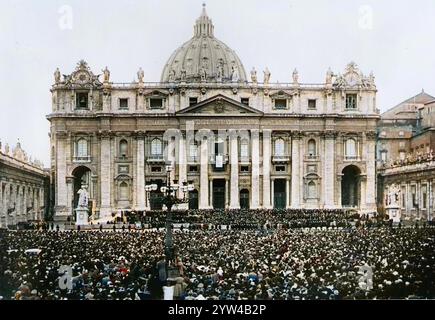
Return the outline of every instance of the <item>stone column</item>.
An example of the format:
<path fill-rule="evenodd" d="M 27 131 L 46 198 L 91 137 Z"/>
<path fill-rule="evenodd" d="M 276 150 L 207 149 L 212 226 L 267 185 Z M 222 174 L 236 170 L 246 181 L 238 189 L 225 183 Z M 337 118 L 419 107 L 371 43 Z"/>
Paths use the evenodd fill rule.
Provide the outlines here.
<path fill-rule="evenodd" d="M 11 199 L 10 208 L 14 208 L 14 211 L 12 212 L 12 216 L 10 216 L 10 225 L 15 225 L 16 223 L 16 216 L 18 207 L 17 200 L 17 186 L 15 182 L 12 182 L 12 187 L 10 201 Z"/>
<path fill-rule="evenodd" d="M 366 204 L 367 210 L 376 212 L 376 167 L 375 169 L 376 161 L 375 157 L 376 143 L 376 132 L 366 132 L 366 142 L 367 146 L 366 151 L 366 172 L 367 176 L 366 185 Z"/>
<path fill-rule="evenodd" d="M 8 210 L 10 205 L 10 183 L 8 182 L 4 182 L 5 186 L 5 189 L 3 197 L 3 213 L 5 217 L 5 227 L 7 227 L 10 222 L 10 218 L 8 214 Z"/>
<path fill-rule="evenodd" d="M 40 187 L 39 200 L 39 217 L 42 219 L 44 216 L 45 202 L 45 198 L 44 187 Z M 43 207 L 42 209 L 40 208 Z"/>
<path fill-rule="evenodd" d="M 225 207 L 226 209 L 229 208 L 229 180 L 227 179 L 225 179 Z"/>
<path fill-rule="evenodd" d="M 334 198 L 335 184 L 335 132 L 325 132 L 324 137 L 324 155 L 323 168 L 322 191 L 324 202 L 324 208 L 327 209 L 335 208 Z"/>
<path fill-rule="evenodd" d="M 3 224 L 5 224 L 5 216 L 3 200 L 4 201 L 3 191 L 3 187 L 4 183 L 0 180 L 0 228 L 5 227 L 7 227 Z"/>
<path fill-rule="evenodd" d="M 56 184 L 55 193 L 56 197 L 55 202 L 56 204 L 55 215 L 58 216 L 68 215 L 69 211 L 67 209 L 67 193 L 66 178 L 67 174 L 66 169 L 66 137 L 66 133 L 56 133 L 57 139 L 56 164 Z"/>
<path fill-rule="evenodd" d="M 230 191 L 231 189 L 230 200 L 230 209 L 240 209 L 239 196 L 239 172 L 238 149 L 238 137 L 235 131 L 231 131 L 229 136 L 230 142 L 230 156 L 231 176 Z"/>
<path fill-rule="evenodd" d="M 136 182 L 135 186 L 136 192 L 136 197 L 135 210 L 139 211 L 143 211 L 146 209 L 145 198 L 145 167 L 144 134 L 139 132 L 136 138 Z"/>
<path fill-rule="evenodd" d="M 271 207 L 273 208 L 275 207 L 274 198 L 274 188 L 275 180 L 273 178 L 270 180 L 271 188 L 271 195 L 269 195 L 271 198 Z"/>
<path fill-rule="evenodd" d="M 28 192 L 28 188 L 25 184 L 23 187 L 22 210 L 21 213 L 21 221 L 26 221 L 29 219 L 27 215 L 27 204 Z"/>
<path fill-rule="evenodd" d="M 201 139 L 200 150 L 200 182 L 199 205 L 199 209 L 210 209 L 209 199 L 209 195 L 208 160 L 208 141 L 205 137 Z"/>
<path fill-rule="evenodd" d="M 300 170 L 299 166 L 301 165 L 299 150 L 299 145 L 301 136 L 299 132 L 295 132 L 292 137 L 292 147 L 291 170 L 291 188 L 292 192 L 291 203 L 291 208 L 297 209 L 300 208 Z"/>
<path fill-rule="evenodd" d="M 112 210 L 111 209 L 111 161 L 112 159 L 110 142 L 111 142 L 110 136 L 107 134 L 101 135 L 101 141 L 100 143 L 101 147 L 100 158 L 100 167 L 101 187 L 100 185 L 101 194 L 100 218 L 104 218 L 111 217 Z"/>
<path fill-rule="evenodd" d="M 209 182 L 209 191 L 210 189 L 209 196 L 209 200 L 210 208 L 213 208 L 213 191 L 212 193 L 213 187 L 213 179 L 210 179 Z"/>
<path fill-rule="evenodd" d="M 366 209 L 366 187 L 367 181 L 366 176 L 360 176 L 359 183 L 360 181 L 360 210 L 365 211 Z"/>
<path fill-rule="evenodd" d="M 74 203 L 74 196 L 75 198 L 74 191 L 74 177 L 72 176 L 68 176 L 67 178 L 66 176 L 67 194 L 67 205 L 68 215 L 74 217 L 75 212 Z M 40 205 L 40 199 L 38 196 L 38 192 L 35 196 L 39 198 L 37 200 L 38 204 L 37 211 L 39 215 Z"/>
<path fill-rule="evenodd" d="M 178 178 L 180 186 L 182 186 L 184 182 L 188 183 L 187 178 L 187 160 L 186 141 L 186 137 L 185 137 L 182 132 L 179 136 L 178 147 Z M 183 199 L 184 198 L 184 194 L 180 187 L 178 194 L 179 199 Z M 178 207 L 181 209 L 188 209 L 188 203 L 184 203 L 186 204 L 180 204 Z M 185 195 L 188 196 L 188 194 Z"/>
<path fill-rule="evenodd" d="M 271 199 L 270 173 L 271 169 L 270 170 L 271 156 L 271 137 L 272 131 L 268 129 L 263 129 L 263 162 L 262 160 L 263 167 L 263 208 L 268 209 L 272 208 Z M 273 191 L 272 194 L 273 196 Z"/>
<path fill-rule="evenodd" d="M 290 195 L 290 179 L 286 179 L 286 208 L 291 208 Z"/>
<path fill-rule="evenodd" d="M 260 148 L 259 137 L 259 131 L 259 129 L 251 130 L 251 189 L 251 200 L 250 209 L 256 209 L 260 207 L 260 159 L 259 152 Z"/>

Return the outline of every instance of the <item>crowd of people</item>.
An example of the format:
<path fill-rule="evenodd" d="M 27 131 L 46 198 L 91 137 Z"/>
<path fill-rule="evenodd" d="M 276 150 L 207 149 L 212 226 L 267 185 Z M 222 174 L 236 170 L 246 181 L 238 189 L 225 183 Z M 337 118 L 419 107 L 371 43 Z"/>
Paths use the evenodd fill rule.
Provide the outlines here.
<path fill-rule="evenodd" d="M 199 227 L 217 227 L 222 225 L 229 226 L 233 229 L 243 229 L 276 228 L 280 227 L 287 228 L 326 227 L 334 226 L 341 227 L 346 227 L 356 220 L 360 219 L 360 215 L 347 210 L 331 209 L 320 210 L 316 209 L 311 210 L 307 209 L 296 210 L 288 209 L 268 209 L 246 210 L 242 209 L 236 210 L 201 210 L 176 211 L 172 213 L 172 222 L 179 224 L 190 224 L 192 228 Z M 166 219 L 167 212 L 163 211 L 150 211 L 143 217 L 143 221 L 153 227 L 164 227 Z"/>
<path fill-rule="evenodd" d="M 180 275 L 176 280 L 174 293 L 175 299 L 195 300 L 214 299 L 230 300 L 261 299 L 410 299 L 435 298 L 435 227 L 407 228 L 377 227 L 379 228 L 295 229 L 265 230 L 185 230 L 173 232 Z M 164 282 L 160 268 L 164 263 L 164 231 L 124 231 L 126 232 L 82 231 L 4 231 L 0 236 L 0 294 L 3 299 L 35 299 L 126 300 L 161 299 Z"/>
<path fill-rule="evenodd" d="M 382 167 L 385 168 L 391 168 L 409 165 L 427 163 L 432 161 L 435 160 L 434 154 L 432 149 L 426 152 L 419 151 L 412 153 L 407 153 L 404 158 L 390 159 L 388 162 L 386 161 L 382 163 Z"/>

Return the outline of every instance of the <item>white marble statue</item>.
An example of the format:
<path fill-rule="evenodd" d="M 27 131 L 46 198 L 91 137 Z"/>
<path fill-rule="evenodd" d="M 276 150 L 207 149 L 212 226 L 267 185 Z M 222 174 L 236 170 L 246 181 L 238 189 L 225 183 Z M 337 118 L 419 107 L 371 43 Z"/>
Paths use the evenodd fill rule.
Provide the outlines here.
<path fill-rule="evenodd" d="M 293 73 L 292 74 L 293 83 L 295 84 L 299 83 L 298 82 L 299 77 L 297 69 L 294 69 Z"/>
<path fill-rule="evenodd" d="M 105 83 L 109 82 L 110 78 L 110 70 L 109 72 L 107 65 L 106 67 L 103 71 L 102 69 L 104 76 L 104 82 L 107 82 Z"/>
<path fill-rule="evenodd" d="M 268 68 L 266 66 L 266 69 L 264 71 L 264 83 L 265 85 L 269 84 L 271 74 Z"/>
<path fill-rule="evenodd" d="M 250 73 L 251 73 L 251 80 L 253 83 L 257 83 L 257 70 L 256 72 L 255 67 L 253 67 Z"/>
<path fill-rule="evenodd" d="M 398 186 L 393 184 L 393 185 L 390 186 L 388 190 L 386 205 L 389 206 L 399 206 L 399 202 L 401 190 L 400 189 Z"/>
<path fill-rule="evenodd" d="M 232 73 L 231 78 L 232 82 L 236 82 L 239 81 L 239 72 L 238 68 L 236 64 L 235 63 L 232 67 Z"/>
<path fill-rule="evenodd" d="M 137 73 L 137 75 L 139 83 L 143 83 L 144 77 L 144 72 L 142 68 L 140 67 Z"/>
<path fill-rule="evenodd" d="M 79 195 L 78 207 L 81 208 L 87 208 L 88 206 L 89 194 L 84 185 L 82 185 L 81 189 L 77 192 Z"/>
<path fill-rule="evenodd" d="M 60 68 L 56 68 L 55 73 L 54 71 L 55 84 L 59 84 L 61 80 L 61 75 L 59 69 Z"/>

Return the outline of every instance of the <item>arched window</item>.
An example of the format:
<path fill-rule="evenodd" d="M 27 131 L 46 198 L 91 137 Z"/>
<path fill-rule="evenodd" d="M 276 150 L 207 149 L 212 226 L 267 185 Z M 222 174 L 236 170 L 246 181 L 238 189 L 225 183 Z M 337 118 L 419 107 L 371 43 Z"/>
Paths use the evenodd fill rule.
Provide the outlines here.
<path fill-rule="evenodd" d="M 123 140 L 120 141 L 119 146 L 119 152 L 120 156 L 127 156 L 128 152 L 128 145 L 127 141 L 123 139 Z"/>
<path fill-rule="evenodd" d="M 314 139 L 310 139 L 308 142 L 308 155 L 311 157 L 316 156 L 316 141 Z"/>
<path fill-rule="evenodd" d="M 275 140 L 275 155 L 278 156 L 284 156 L 285 154 L 285 143 L 284 139 L 280 138 L 279 138 Z"/>
<path fill-rule="evenodd" d="M 77 142 L 77 154 L 76 152 L 77 157 L 87 157 L 88 155 L 88 143 L 86 139 L 84 138 L 80 138 Z"/>
<path fill-rule="evenodd" d="M 249 157 L 249 145 L 248 140 L 245 139 L 241 141 L 240 150 L 240 154 L 241 158 L 245 158 Z"/>
<path fill-rule="evenodd" d="M 129 200 L 129 188 L 127 183 L 125 182 L 121 182 L 119 186 L 120 201 L 121 200 Z"/>
<path fill-rule="evenodd" d="M 151 154 L 154 155 L 161 155 L 162 153 L 162 141 L 160 139 L 156 138 L 152 140 L 151 145 Z"/>
<path fill-rule="evenodd" d="M 356 142 L 355 139 L 347 139 L 346 142 L 346 149 L 345 151 L 346 157 L 351 158 L 356 158 L 357 154 L 356 146 Z"/>
<path fill-rule="evenodd" d="M 314 181 L 310 181 L 308 184 L 307 189 L 308 198 L 310 199 L 314 199 L 317 198 L 317 192 L 316 183 Z"/>

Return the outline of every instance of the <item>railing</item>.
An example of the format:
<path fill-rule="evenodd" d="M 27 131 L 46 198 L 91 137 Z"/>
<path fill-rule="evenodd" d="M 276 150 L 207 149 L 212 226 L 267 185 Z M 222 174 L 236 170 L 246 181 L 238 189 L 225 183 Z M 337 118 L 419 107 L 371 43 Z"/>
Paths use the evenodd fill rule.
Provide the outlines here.
<path fill-rule="evenodd" d="M 147 157 L 147 161 L 150 162 L 164 162 L 164 156 L 163 154 L 160 154 L 156 155 L 148 155 Z"/>
<path fill-rule="evenodd" d="M 405 172 L 416 171 L 426 170 L 430 169 L 435 168 L 435 160 L 432 161 L 412 164 L 411 164 L 399 166 L 383 169 L 383 173 L 386 174 L 392 174 Z M 378 169 L 382 170 L 382 167 Z"/>
<path fill-rule="evenodd" d="M 74 156 L 73 158 L 73 162 L 78 163 L 88 163 L 92 161 L 92 160 L 91 156 Z"/>
<path fill-rule="evenodd" d="M 199 157 L 197 156 L 188 156 L 187 158 L 188 162 L 193 163 L 199 162 Z"/>
<path fill-rule="evenodd" d="M 345 155 L 344 158 L 345 161 L 359 161 L 362 159 L 358 156 L 351 156 Z"/>
<path fill-rule="evenodd" d="M 314 160 L 312 161 L 317 160 L 315 161 L 319 160 L 319 156 L 317 155 L 305 155 L 305 160 Z"/>
<path fill-rule="evenodd" d="M 273 155 L 272 156 L 272 161 L 275 162 L 285 162 L 290 161 L 290 155 L 286 154 L 280 155 L 275 154 Z"/>
<path fill-rule="evenodd" d="M 211 154 L 209 157 L 209 159 L 210 163 L 214 164 L 217 156 L 222 156 L 223 162 L 223 164 L 227 163 L 229 158 L 230 157 L 226 154 Z"/>
<path fill-rule="evenodd" d="M 242 163 L 250 163 L 251 159 L 249 156 L 240 156 L 239 158 L 239 162 Z"/>

